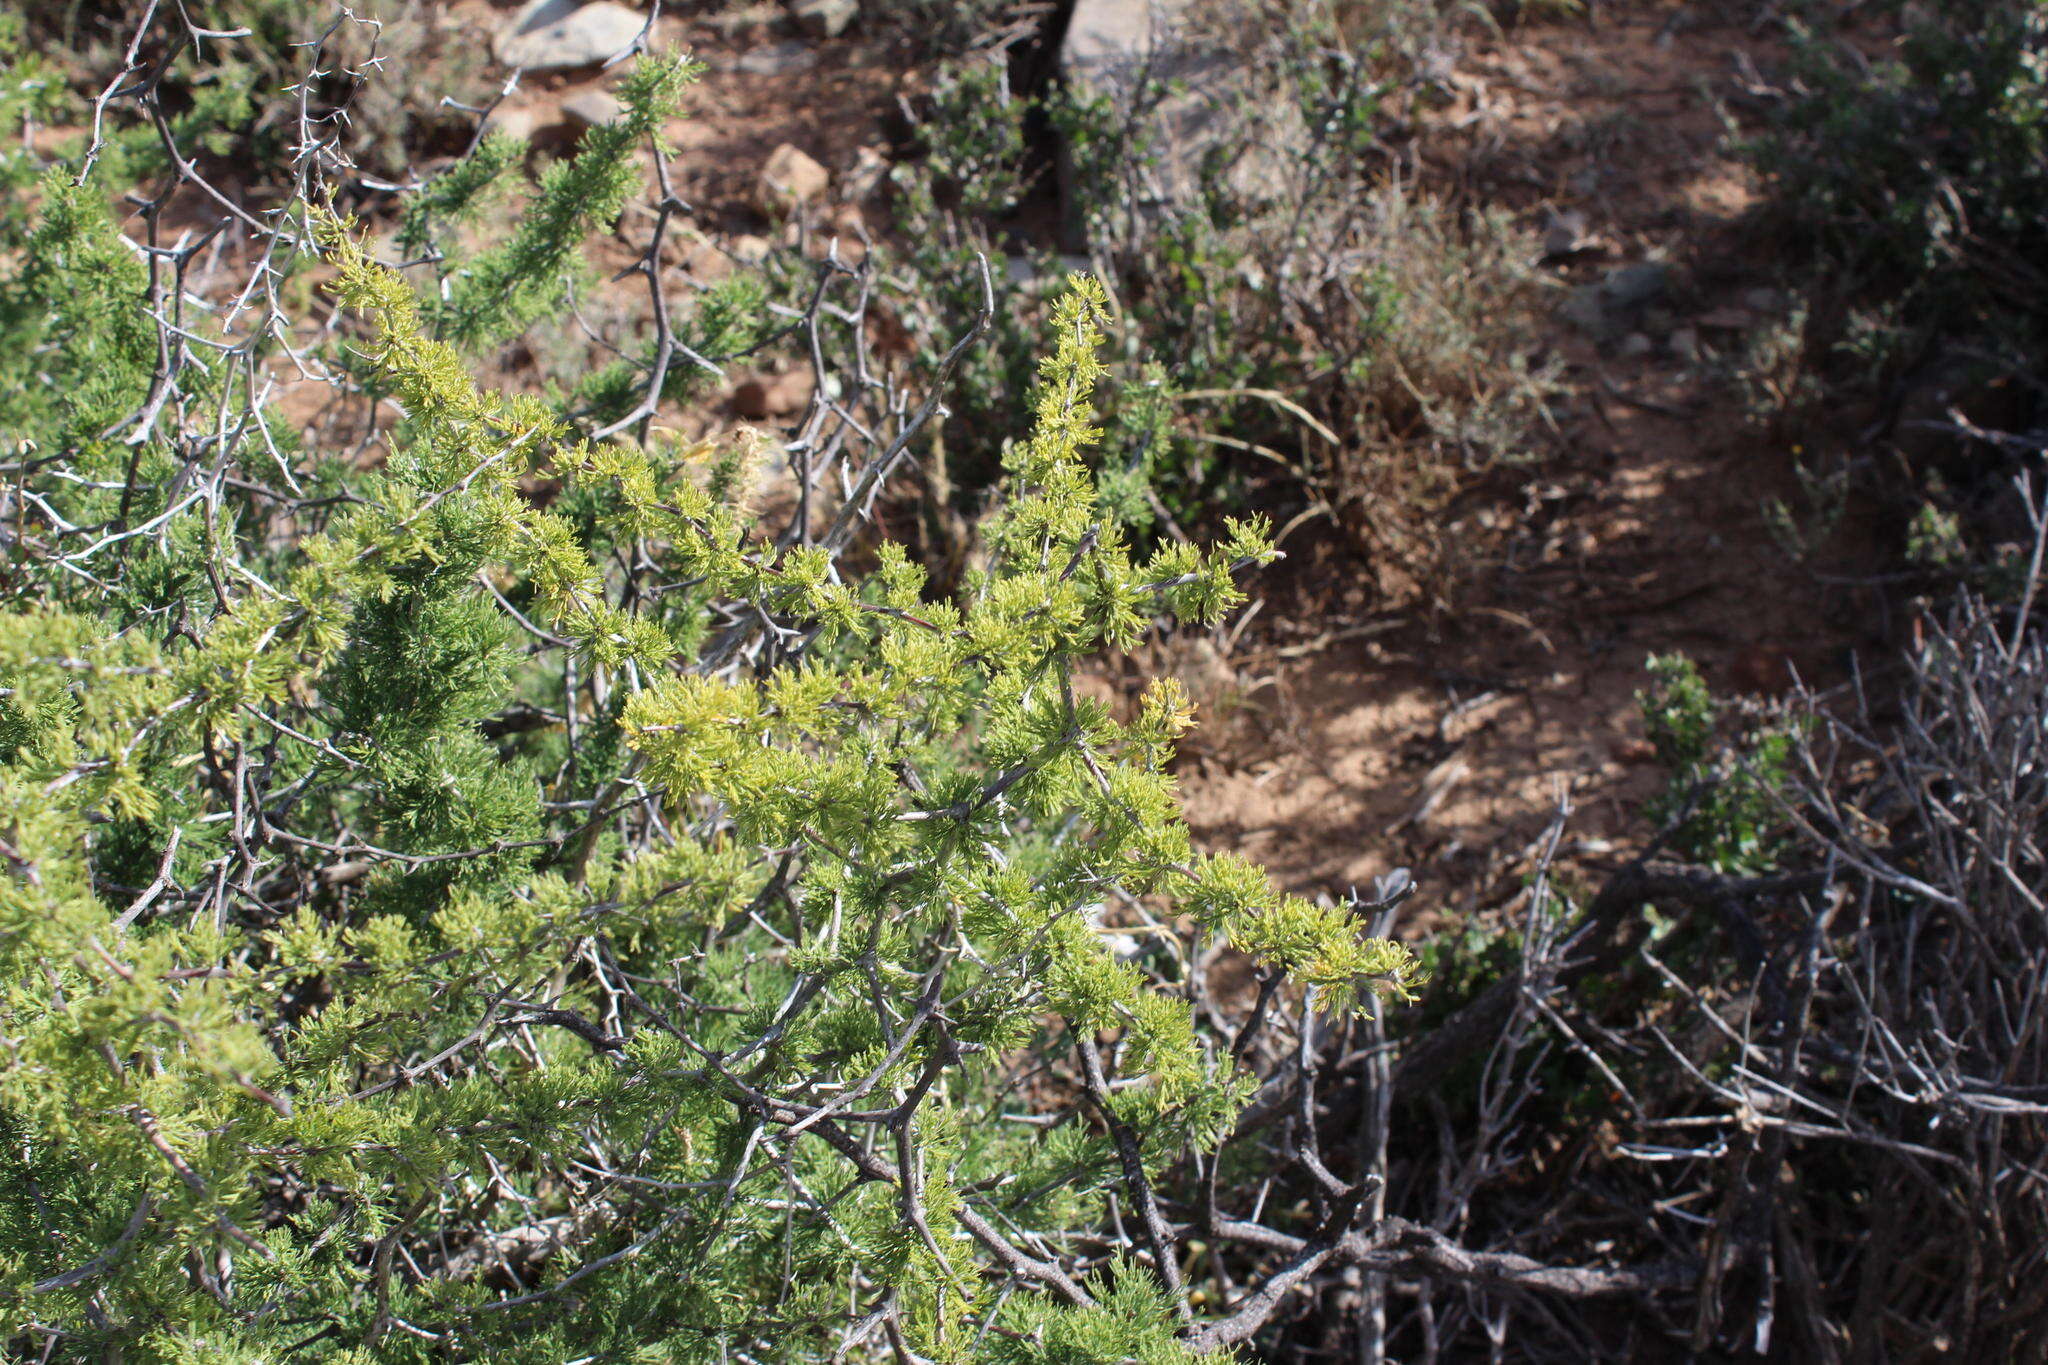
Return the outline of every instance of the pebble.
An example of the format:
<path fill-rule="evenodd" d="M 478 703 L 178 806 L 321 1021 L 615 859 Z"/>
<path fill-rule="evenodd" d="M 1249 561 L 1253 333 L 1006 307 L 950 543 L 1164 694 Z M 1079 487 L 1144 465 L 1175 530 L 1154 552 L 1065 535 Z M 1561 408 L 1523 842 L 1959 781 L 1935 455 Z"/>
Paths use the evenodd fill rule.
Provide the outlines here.
<path fill-rule="evenodd" d="M 645 27 L 644 15 L 612 0 L 583 4 L 576 0 L 533 0 L 516 13 L 497 38 L 494 49 L 501 64 L 534 72 L 577 69 L 602 63 L 630 47 Z"/>
<path fill-rule="evenodd" d="M 614 96 L 603 90 L 587 90 L 565 101 L 560 109 L 571 126 L 579 130 L 598 127 L 610 123 L 625 112 L 625 106 Z"/>
<path fill-rule="evenodd" d="M 1545 256 L 1552 258 L 1568 256 L 1580 248 L 1587 230 L 1587 219 L 1583 213 L 1576 211 L 1565 211 L 1551 216 L 1544 230 L 1543 247 Z"/>
<path fill-rule="evenodd" d="M 790 11 L 801 29 L 814 38 L 836 38 L 843 34 L 858 15 L 860 8 L 858 0 L 797 0 Z"/>
<path fill-rule="evenodd" d="M 801 41 L 789 40 L 749 51 L 734 62 L 734 69 L 747 74 L 772 76 L 791 74 L 808 70 L 818 64 L 819 54 L 813 47 Z"/>
<path fill-rule="evenodd" d="M 735 388 L 732 401 L 735 414 L 746 420 L 762 420 L 791 416 L 802 410 L 809 401 L 813 388 L 811 376 L 807 371 L 793 370 L 785 374 L 765 376 L 744 381 Z"/>
<path fill-rule="evenodd" d="M 830 174 L 823 165 L 793 144 L 783 143 L 772 152 L 763 165 L 757 186 L 756 205 L 771 217 L 779 217 L 794 207 L 822 199 L 830 188 Z"/>
<path fill-rule="evenodd" d="M 840 178 L 840 197 L 849 202 L 863 201 L 876 193 L 886 181 L 892 165 L 885 154 L 876 147 L 864 146 L 857 151 L 854 165 Z"/>
<path fill-rule="evenodd" d="M 1611 271 L 1603 281 L 1601 287 L 1607 301 L 1615 307 L 1626 308 L 1641 306 L 1662 298 L 1668 290 L 1671 272 L 1668 266 L 1659 262 L 1644 262 Z"/>

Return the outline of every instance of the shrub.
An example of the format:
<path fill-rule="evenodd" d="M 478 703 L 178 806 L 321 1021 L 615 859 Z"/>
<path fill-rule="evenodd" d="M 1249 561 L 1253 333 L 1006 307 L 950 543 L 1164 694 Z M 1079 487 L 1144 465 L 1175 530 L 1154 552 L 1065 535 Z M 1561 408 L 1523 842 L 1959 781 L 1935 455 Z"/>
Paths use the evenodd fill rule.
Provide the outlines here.
<path fill-rule="evenodd" d="M 2048 16 L 2034 0 L 1965 0 L 1937 7 L 1884 4 L 1878 12 L 1896 18 L 1901 33 L 1895 57 L 1860 58 L 1822 27 L 1794 19 L 1791 26 L 1798 95 L 1779 106 L 1752 147 L 1759 165 L 1782 189 L 1778 206 L 1866 284 L 1918 293 L 1928 305 L 1941 305 L 1940 283 L 2009 260 L 2038 256 L 2048 215 L 2048 71 Z"/>
<path fill-rule="evenodd" d="M 1511 1341 L 1517 1360 L 1633 1359 L 1672 1347 L 1696 1359 L 1890 1360 L 1919 1354 L 2024 1359 L 2047 1346 L 2040 1267 L 2048 1204 L 2042 1180 L 2018 1177 L 2048 1150 L 2048 1022 L 2027 1004 L 2048 966 L 2042 833 L 2048 830 L 2048 662 L 2036 623 L 1967 592 L 1926 625 L 1892 692 L 1798 698 L 1771 789 L 1751 793 L 1772 810 L 1769 860 L 1733 873 L 1660 855 L 1619 867 L 1587 895 L 1560 900 L 1553 866 L 1568 812 L 1536 843 L 1534 876 L 1498 915 L 1499 933 L 1441 934 L 1426 957 L 1441 972 L 1420 1008 L 1344 1030 L 1322 1055 L 1316 1104 L 1296 1107 L 1293 1131 L 1356 1131 L 1385 1221 L 1455 1229 L 1464 1248 L 1539 1263 L 1605 1261 L 1597 1276 L 1547 1279 L 1550 1293 L 1437 1276 L 1322 1278 L 1273 1343 L 1274 1358 L 1469 1359 Z M 1651 696 L 1652 734 L 1674 759 L 1725 749 L 1726 721 L 1686 665 L 1663 660 Z M 2039 598 L 2039 566 L 2019 586 L 2021 601 Z"/>
<path fill-rule="evenodd" d="M 1016 247 L 1004 215 L 1045 186 L 1031 155 L 1031 129 L 1050 124 L 1070 165 L 1063 214 L 1104 279 L 1126 326 L 1102 397 L 1108 435 L 1097 468 L 1136 534 L 1213 526 L 1215 507 L 1263 506 L 1283 519 L 1322 517 L 1369 563 L 1386 598 L 1453 601 L 1475 528 L 1450 524 L 1453 499 L 1528 456 L 1539 439 L 1555 375 L 1525 352 L 1516 325 L 1541 309 L 1528 243 L 1504 215 L 1460 214 L 1388 179 L 1378 135 L 1389 121 L 1382 109 L 1443 20 L 1434 5 L 1352 6 L 1284 0 L 1252 9 L 1218 38 L 1213 14 L 1197 6 L 1182 39 L 1227 46 L 1232 78 L 1203 93 L 1148 72 L 1116 92 L 1012 89 L 1003 66 L 981 58 L 943 72 L 919 113 L 925 158 L 897 171 L 897 223 L 908 246 L 882 270 L 929 366 L 980 304 L 966 280 L 973 254 L 1012 251 L 988 348 L 964 367 L 943 429 L 943 494 L 970 520 L 1000 473 L 1006 397 L 1029 371 L 1034 332 L 1062 267 L 1056 258 Z M 1191 97 L 1205 100 L 1213 135 L 1187 194 L 1158 202 L 1158 108 Z"/>
<path fill-rule="evenodd" d="M 1268 1078 L 1189 988 L 1208 945 L 1228 940 L 1267 981 L 1258 1003 L 1344 1020 L 1413 981 L 1413 958 L 1344 908 L 1282 897 L 1250 863 L 1193 851 L 1165 768 L 1191 713 L 1169 682 L 1122 723 L 1072 685 L 1082 659 L 1132 643 L 1156 616 L 1211 623 L 1243 599 L 1235 577 L 1272 557 L 1263 524 L 1230 521 L 1220 544 L 1135 550 L 1086 471 L 1107 296 L 1077 276 L 1053 306 L 1029 424 L 1009 442 L 983 563 L 943 599 L 867 515 L 938 396 L 871 442 L 849 429 L 826 456 L 844 495 L 812 502 L 808 453 L 794 504 L 757 506 L 762 439 L 746 431 L 690 444 L 654 425 L 676 336 L 579 391 L 501 394 L 474 381 L 474 359 L 557 307 L 583 238 L 626 202 L 637 145 L 658 144 L 689 65 L 647 56 L 622 89 L 628 113 L 547 174 L 507 239 L 465 258 L 444 231 L 510 169 L 499 143 L 424 188 L 398 230 L 432 258 L 412 279 L 375 258 L 359 225 L 324 208 L 331 161 L 310 154 L 287 178 L 304 192 L 251 221 L 243 276 L 204 275 L 175 247 L 139 258 L 118 236 L 102 178 L 52 170 L 0 296 L 6 558 L 0 605 L 0 1290 L 12 1353 L 43 1359 L 816 1359 L 1177 1360 L 1227 1350 L 1263 1327 L 1297 1274 L 1279 1252 L 1312 1236 L 1317 1261 L 1373 1254 L 1348 1218 L 1314 1225 L 1285 1210 L 1209 1231 L 1251 1293 L 1191 1292 L 1188 1180 Z M 339 443 L 307 436 L 271 404 L 276 384 L 306 374 L 329 383 L 360 417 Z M 338 310 L 323 326 L 286 308 L 313 281 Z M 154 117 L 164 83 L 129 92 Z"/>
<path fill-rule="evenodd" d="M 1682 654 L 1650 657 L 1651 688 L 1637 694 L 1648 737 L 1667 773 L 1667 787 L 1650 804 L 1646 813 L 1675 851 L 1688 860 L 1728 873 L 1766 871 L 1783 851 L 1782 794 L 1788 779 L 1796 727 L 1754 705 L 1716 703 L 1694 663 Z M 1746 718 L 1753 723 L 1731 736 L 1725 732 Z"/>
<path fill-rule="evenodd" d="M 68 123 L 90 127 L 97 98 L 144 69 L 159 69 L 167 132 L 187 158 L 211 160 L 231 185 L 259 186 L 293 165 L 294 118 L 277 94 L 307 79 L 322 103 L 345 102 L 353 109 L 348 122 L 321 130 L 343 142 L 358 168 L 378 178 L 400 178 L 422 146 L 459 151 L 469 122 L 457 97 L 475 91 L 483 64 L 457 24 L 427 0 L 375 0 L 350 8 L 348 19 L 289 0 L 214 0 L 189 26 L 142 22 L 158 8 L 140 0 L 51 0 L 22 7 L 22 35 L 31 51 L 66 54 L 61 71 L 50 71 Z M 157 128 L 127 120 L 101 126 L 109 182 L 125 184 L 172 170 Z M 379 70 L 406 71 L 407 79 L 377 79 Z M 320 59 L 308 64 L 309 43 Z"/>
<path fill-rule="evenodd" d="M 2035 0 L 1965 0 L 1947 5 L 1884 4 L 1855 17 L 1891 40 L 1878 54 L 1834 30 L 1849 21 L 1817 5 L 1798 8 L 1789 22 L 1790 56 L 1786 96 L 1768 105 L 1745 146 L 1774 189 L 1764 217 L 1796 251 L 1789 272 L 1807 299 L 1788 326 L 1760 340 L 1744 374 L 1752 406 L 1792 441 L 1824 443 L 1857 473 L 1857 494 L 1877 499 L 1899 559 L 1920 572 L 1935 601 L 1962 579 L 1985 591 L 2011 575 L 1980 575 L 2000 544 L 2025 534 L 2024 502 L 2010 497 L 2012 473 L 2036 461 L 2043 410 L 2036 377 L 2048 352 L 2048 278 L 2038 264 L 2048 253 L 2048 12 Z M 1845 443 L 1831 433 L 1843 410 L 1854 410 L 1860 434 Z M 1926 554 L 1934 522 L 1953 528 L 1940 555 Z"/>

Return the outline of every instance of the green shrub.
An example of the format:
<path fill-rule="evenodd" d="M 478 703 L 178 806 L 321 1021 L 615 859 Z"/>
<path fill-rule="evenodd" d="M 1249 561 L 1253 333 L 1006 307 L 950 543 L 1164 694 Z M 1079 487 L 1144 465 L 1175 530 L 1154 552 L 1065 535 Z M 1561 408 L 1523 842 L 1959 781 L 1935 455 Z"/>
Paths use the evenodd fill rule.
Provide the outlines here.
<path fill-rule="evenodd" d="M 938 599 L 899 546 L 871 533 L 859 493 L 792 528 L 750 506 L 759 438 L 587 437 L 633 386 L 503 395 L 474 381 L 475 358 L 556 308 L 584 241 L 632 192 L 629 161 L 672 114 L 688 64 L 645 57 L 623 89 L 628 114 L 543 178 L 506 240 L 464 259 L 453 236 L 410 278 L 374 258 L 359 227 L 305 198 L 288 204 L 240 288 L 277 306 L 316 278 L 339 312 L 330 325 L 215 305 L 168 327 L 152 270 L 120 241 L 102 178 L 43 180 L 36 225 L 0 282 L 0 422 L 7 472 L 0 642 L 0 1292 L 11 1354 L 54 1360 L 844 1359 L 1189 1360 L 1204 1337 L 1180 1278 L 1177 1233 L 1141 1241 L 1148 1265 L 1098 1251 L 1183 1156 L 1217 1144 L 1259 1083 L 1172 983 L 1201 942 L 1223 938 L 1337 1018 L 1412 980 L 1413 958 L 1340 909 L 1280 896 L 1255 866 L 1193 850 L 1166 767 L 1191 711 L 1170 681 L 1121 722 L 1073 686 L 1084 659 L 1131 643 L 1158 616 L 1211 624 L 1243 599 L 1234 577 L 1272 557 L 1263 523 L 1227 521 L 1219 544 L 1134 548 L 1088 472 L 1107 295 L 1078 275 L 1050 307 L 1030 422 L 1014 424 L 979 566 Z M 424 191 L 399 229 L 426 250 L 511 169 L 493 143 Z M 270 404 L 273 379 L 325 376 L 364 428 L 308 438 Z M 1105 904 L 1164 912 L 1157 970 L 1118 953 L 1101 924 Z M 850 482 L 887 476 L 880 450 L 848 453 Z"/>
<path fill-rule="evenodd" d="M 1694 663 L 1683 655 L 1653 656 L 1647 663 L 1653 685 L 1637 694 L 1647 734 L 1667 775 L 1667 787 L 1651 802 L 1647 813 L 1680 856 L 1723 873 L 1759 872 L 1772 868 L 1783 849 L 1785 826 L 1783 798 L 1798 732 L 1790 723 L 1768 716 L 1729 737 L 1730 721 L 1742 717 L 1742 707 L 1717 703 Z"/>
<path fill-rule="evenodd" d="M 1894 57 L 1854 55 L 1816 24 L 1792 23 L 1792 50 L 1800 94 L 1779 106 L 1752 148 L 1759 165 L 1780 186 L 1779 206 L 1864 284 L 1916 293 L 1928 304 L 1964 302 L 1940 299 L 1941 281 L 1992 263 L 1986 256 L 2036 260 L 2048 238 L 2048 11 L 2038 0 L 1960 0 L 1939 6 L 1885 3 L 1875 10 L 1897 18 L 1902 35 Z"/>
<path fill-rule="evenodd" d="M 1750 407 L 1790 442 L 1837 447 L 1844 473 L 1829 476 L 1833 500 L 1849 492 L 1848 466 L 1858 468 L 1854 493 L 1871 501 L 1901 568 L 1921 575 L 1931 595 L 1944 595 L 1960 581 L 1994 592 L 2014 575 L 1986 568 L 2002 544 L 2026 533 L 2021 503 L 2010 496 L 2012 475 L 2032 460 L 2032 444 L 1999 436 L 2038 428 L 2043 410 L 2036 378 L 2048 356 L 2048 278 L 2039 263 L 2048 257 L 2048 7 L 2036 0 L 1967 0 L 1934 6 L 1891 1 L 1848 16 L 1814 4 L 1793 11 L 1786 98 L 1767 105 L 1744 146 L 1773 189 L 1765 216 L 1795 251 L 1786 273 L 1803 297 L 1789 322 L 1760 336 L 1740 375 Z M 1893 40 L 1873 54 L 1868 32 L 1853 39 L 1836 31 L 1852 21 Z M 1806 550 L 1825 534 L 1833 508 L 1817 503 L 1818 533 L 1795 537 Z M 1861 432 L 1853 442 L 1840 441 L 1841 413 L 1854 409 Z"/>
<path fill-rule="evenodd" d="M 1542 308 L 1528 243 L 1505 215 L 1464 215 L 1383 180 L 1383 105 L 1444 19 L 1433 5 L 1351 6 L 1290 0 L 1259 8 L 1215 37 L 1216 16 L 1197 6 L 1185 41 L 1227 43 L 1235 82 L 1208 93 L 1216 136 L 1185 199 L 1160 205 L 1147 192 L 1162 155 L 1152 111 L 1191 92 L 1155 73 L 1118 92 L 1013 92 L 1001 65 L 982 59 L 947 69 L 919 114 L 925 157 L 897 170 L 896 221 L 907 247 L 881 264 L 929 366 L 981 305 L 973 255 L 1006 250 L 1005 214 L 1045 186 L 1032 182 L 1028 132 L 1040 118 L 1058 133 L 1068 168 L 1063 215 L 1104 277 L 1125 326 L 1101 399 L 1108 436 L 1096 467 L 1124 522 L 1140 535 L 1217 525 L 1218 512 L 1256 504 L 1283 516 L 1322 515 L 1370 561 L 1387 596 L 1452 600 L 1474 528 L 1449 525 L 1453 497 L 1490 472 L 1527 457 L 1541 435 L 1554 375 L 1528 359 L 1517 324 Z M 1063 265 L 1013 247 L 987 348 L 964 368 L 942 432 L 943 495 L 971 522 L 1001 472 L 1007 400 L 1029 373 L 1035 338 Z M 1237 173 L 1248 157 L 1264 168 L 1256 176 Z"/>
<path fill-rule="evenodd" d="M 214 157 L 248 181 L 287 180 L 295 161 L 296 109 L 280 98 L 297 89 L 306 72 L 312 113 L 346 102 L 353 116 L 338 126 L 321 122 L 320 135 L 337 138 L 358 167 L 379 177 L 401 178 L 423 145 L 457 141 L 472 120 L 451 101 L 476 94 L 486 65 L 465 26 L 432 0 L 373 0 L 350 7 L 348 16 L 294 0 L 217 0 L 180 9 L 134 0 L 41 0 L 22 7 L 22 33 L 30 50 L 65 55 L 61 65 L 46 65 L 69 124 L 91 126 L 91 106 L 104 91 L 127 84 L 121 77 L 136 30 L 147 28 L 135 52 L 144 73 L 164 64 L 158 79 L 170 137 L 187 158 Z M 102 125 L 110 183 L 125 183 L 171 171 L 157 129 L 143 122 Z M 403 80 L 379 75 L 403 71 Z"/>

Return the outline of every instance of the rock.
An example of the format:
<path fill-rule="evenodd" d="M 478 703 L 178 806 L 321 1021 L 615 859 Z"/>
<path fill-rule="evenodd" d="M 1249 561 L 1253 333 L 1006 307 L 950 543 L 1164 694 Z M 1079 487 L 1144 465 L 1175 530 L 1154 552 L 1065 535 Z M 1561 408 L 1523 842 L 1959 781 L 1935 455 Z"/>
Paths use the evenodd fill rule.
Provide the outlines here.
<path fill-rule="evenodd" d="M 822 230 L 814 231 L 805 243 L 806 254 L 813 259 L 824 260 L 836 250 L 838 260 L 849 265 L 857 265 L 866 259 L 868 249 L 865 218 L 857 204 L 843 204 L 831 217 L 829 224 Z"/>
<path fill-rule="evenodd" d="M 866 218 L 857 204 L 848 203 L 843 205 L 832 215 L 830 232 L 838 238 L 838 248 L 842 259 L 855 264 L 865 259 L 869 234 Z"/>
<path fill-rule="evenodd" d="M 644 15 L 612 0 L 595 0 L 587 5 L 577 0 L 530 0 L 498 35 L 494 46 L 497 59 L 505 65 L 532 71 L 567 70 L 599 64 L 629 48 L 645 27 Z"/>
<path fill-rule="evenodd" d="M 1557 258 L 1571 255 L 1583 248 L 1587 229 L 1587 220 L 1584 214 L 1577 211 L 1568 211 L 1551 216 L 1544 229 L 1543 246 L 1545 258 Z"/>
<path fill-rule="evenodd" d="M 1618 327 L 1610 317 L 1608 305 L 1601 285 L 1596 283 L 1578 286 L 1569 293 L 1559 310 L 1561 316 L 1585 333 L 1600 339 L 1610 338 L 1618 332 Z"/>
<path fill-rule="evenodd" d="M 745 234 L 733 239 L 728 249 L 734 259 L 744 264 L 757 264 L 765 260 L 772 250 L 771 245 L 767 240 L 757 235 Z"/>
<path fill-rule="evenodd" d="M 1782 305 L 1783 301 L 1777 290 L 1765 287 L 1759 287 L 1746 290 L 1742 299 L 1746 307 L 1757 313 L 1767 315 L 1776 313 Z"/>
<path fill-rule="evenodd" d="M 1694 325 L 1703 329 L 1738 331 L 1746 330 L 1755 324 L 1756 318 L 1746 309 L 1722 305 L 1694 318 Z"/>
<path fill-rule="evenodd" d="M 1638 358 L 1649 355 L 1655 347 L 1648 336 L 1639 332 L 1630 334 L 1619 344 L 1619 354 L 1626 358 Z"/>
<path fill-rule="evenodd" d="M 501 134 L 531 142 L 540 126 L 539 114 L 534 108 L 500 103 L 485 119 L 483 130 L 486 135 Z"/>
<path fill-rule="evenodd" d="M 1604 342 L 1613 342 L 1630 329 L 1640 329 L 1644 332 L 1663 332 L 1674 324 L 1664 307 L 1655 307 L 1671 287 L 1671 266 L 1650 260 L 1611 271 L 1596 284 L 1583 284 L 1570 294 L 1559 311 L 1586 334 Z"/>
<path fill-rule="evenodd" d="M 682 236 L 675 251 L 676 261 L 696 282 L 707 284 L 714 283 L 729 277 L 735 270 L 735 261 L 728 252 L 720 249 L 716 243 L 692 231 Z"/>
<path fill-rule="evenodd" d="M 734 69 L 748 74 L 772 76 L 791 74 L 807 70 L 817 64 L 819 55 L 814 48 L 800 41 L 790 40 L 751 50 L 734 61 Z"/>
<path fill-rule="evenodd" d="M 1613 748 L 1614 757 L 1621 763 L 1629 765 L 1637 765 L 1649 763 L 1655 760 L 1657 755 L 1654 745 L 1648 739 L 1631 737 L 1619 741 Z"/>
<path fill-rule="evenodd" d="M 859 14 L 859 0 L 797 0 L 790 10 L 800 29 L 812 37 L 829 39 L 839 37 Z"/>
<path fill-rule="evenodd" d="M 1069 88 L 1082 98 L 1105 98 L 1120 117 L 1137 120 L 1136 133 L 1155 153 L 1137 190 L 1152 222 L 1203 196 L 1205 167 L 1221 153 L 1226 163 L 1216 174 L 1222 188 L 1251 208 L 1288 195 L 1312 139 L 1296 102 L 1269 98 L 1253 87 L 1242 54 L 1176 36 L 1192 31 L 1189 21 L 1196 0 L 1075 0 L 1060 53 L 1060 66 Z M 1062 191 L 1070 226 L 1078 222 L 1083 195 L 1069 149 L 1063 148 L 1060 160 Z"/>
<path fill-rule="evenodd" d="M 1669 347 L 1672 354 L 1679 360 L 1690 363 L 1699 358 L 1699 335 L 1697 329 L 1690 327 L 1676 329 L 1669 337 Z"/>
<path fill-rule="evenodd" d="M 830 186 L 830 175 L 820 163 L 793 145 L 785 143 L 777 147 L 764 163 L 757 186 L 756 205 L 771 217 L 779 217 L 793 208 L 823 199 Z"/>
<path fill-rule="evenodd" d="M 891 167 L 890 161 L 878 148 L 864 146 L 858 150 L 854 166 L 840 178 L 840 197 L 850 203 L 862 201 L 876 193 L 886 181 Z"/>
<path fill-rule="evenodd" d="M 1609 273 L 1600 285 L 1606 303 L 1617 309 L 1641 307 L 1663 298 L 1668 290 L 1671 272 L 1669 267 L 1659 262 L 1644 262 L 1620 268 Z"/>
<path fill-rule="evenodd" d="M 732 400 L 735 414 L 746 420 L 764 420 L 791 416 L 801 411 L 809 402 L 813 388 L 811 376 L 807 372 L 796 370 L 785 374 L 765 376 L 745 381 L 736 387 Z"/>
<path fill-rule="evenodd" d="M 611 94 L 602 90 L 587 90 L 565 101 L 561 106 L 561 112 L 571 127 L 579 131 L 608 124 L 625 113 L 625 106 Z"/>
<path fill-rule="evenodd" d="M 1559 310 L 1564 318 L 1601 341 L 1615 341 L 1629 326 L 1661 332 L 1671 325 L 1660 309 L 1649 306 L 1664 297 L 1669 285 L 1670 267 L 1658 262 L 1644 262 L 1609 272 L 1600 282 L 1575 287 Z"/>
<path fill-rule="evenodd" d="M 1090 271 L 1093 267 L 1093 259 L 1078 254 L 1064 253 L 1053 259 L 1022 254 L 1013 254 L 1005 257 L 1005 281 L 1013 287 L 1043 290 L 1047 288 L 1058 289 L 1064 287 L 1065 278 L 1073 273 Z"/>
<path fill-rule="evenodd" d="M 742 382 L 736 387 L 731 400 L 734 413 L 745 420 L 765 420 L 769 415 L 769 385 L 759 378 Z"/>

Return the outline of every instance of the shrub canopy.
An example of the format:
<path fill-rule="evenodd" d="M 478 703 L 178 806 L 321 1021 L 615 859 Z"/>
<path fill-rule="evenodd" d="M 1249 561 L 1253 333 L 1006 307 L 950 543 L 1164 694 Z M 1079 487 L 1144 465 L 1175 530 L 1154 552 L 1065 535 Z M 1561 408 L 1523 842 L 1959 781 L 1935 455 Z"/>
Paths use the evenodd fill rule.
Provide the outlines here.
<path fill-rule="evenodd" d="M 1335 1011 L 1410 980 L 1412 959 L 1340 908 L 1281 897 L 1251 864 L 1193 850 L 1166 769 L 1191 708 L 1168 680 L 1125 717 L 1075 688 L 1084 661 L 1165 617 L 1210 624 L 1243 599 L 1233 577 L 1273 555 L 1260 523 L 1233 523 L 1223 544 L 1139 550 L 1104 512 L 1087 464 L 1105 294 L 1078 276 L 1059 305 L 978 568 L 944 601 L 868 515 L 908 443 L 845 450 L 834 498 L 763 491 L 769 442 L 748 431 L 693 444 L 631 418 L 637 383 L 669 398 L 661 365 L 620 361 L 627 382 L 510 396 L 476 382 L 477 356 L 559 305 L 584 235 L 618 213 L 692 69 L 647 57 L 623 86 L 628 111 L 545 176 L 511 234 L 423 287 L 375 258 L 362 229 L 324 209 L 316 136 L 287 205 L 238 225 L 253 264 L 239 295 L 198 299 L 185 286 L 201 247 L 122 240 L 99 179 L 51 175 L 0 292 L 0 423 L 7 469 L 0 692 L 0 1301 L 30 1355 L 158 1360 L 391 1359 L 1179 1359 L 1201 1344 L 1149 1181 L 1229 1129 L 1257 1081 L 1192 1013 L 1184 985 L 1198 940 L 1220 936 Z M 478 210 L 517 150 L 492 141 L 413 201 L 401 246 Z M 287 421 L 272 394 L 300 374 L 331 384 L 346 421 Z M 1149 1266 L 1103 1252 L 1109 1220 L 1140 1219 Z M 677 327 L 744 328 L 731 290 Z"/>

